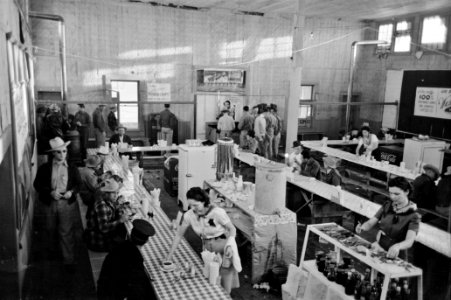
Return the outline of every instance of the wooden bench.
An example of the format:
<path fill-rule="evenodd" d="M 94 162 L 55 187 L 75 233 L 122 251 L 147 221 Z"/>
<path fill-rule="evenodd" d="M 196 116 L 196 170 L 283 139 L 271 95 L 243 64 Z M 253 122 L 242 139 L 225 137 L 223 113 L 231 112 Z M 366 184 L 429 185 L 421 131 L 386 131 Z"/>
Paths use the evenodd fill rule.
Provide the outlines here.
<path fill-rule="evenodd" d="M 91 268 L 92 273 L 95 286 L 97 289 L 97 281 L 99 277 L 102 265 L 105 258 L 108 253 L 109 252 L 96 252 L 88 249 L 87 248 L 89 257 Z M 83 229 L 86 229 L 87 225 L 86 215 L 87 211 L 87 206 L 84 204 L 79 195 L 77 197 L 81 218 Z"/>

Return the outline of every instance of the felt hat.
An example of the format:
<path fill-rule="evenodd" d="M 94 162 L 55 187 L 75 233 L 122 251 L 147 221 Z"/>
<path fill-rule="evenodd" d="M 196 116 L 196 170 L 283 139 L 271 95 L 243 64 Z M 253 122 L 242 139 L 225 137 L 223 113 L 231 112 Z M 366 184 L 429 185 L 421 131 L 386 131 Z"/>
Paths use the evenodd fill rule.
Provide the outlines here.
<path fill-rule="evenodd" d="M 59 137 L 55 137 L 49 141 L 50 147 L 50 149 L 46 151 L 49 152 L 51 152 L 60 150 L 65 148 L 70 144 L 70 140 L 69 142 L 65 142 Z"/>
<path fill-rule="evenodd" d="M 292 148 L 296 148 L 302 145 L 300 143 L 299 141 L 293 141 L 293 145 Z"/>
<path fill-rule="evenodd" d="M 106 146 L 102 146 L 98 148 L 97 153 L 98 154 L 104 155 L 108 155 L 109 154 L 109 150 Z"/>
<path fill-rule="evenodd" d="M 87 159 L 83 160 L 85 161 L 85 166 L 88 167 L 97 167 L 100 163 L 100 158 L 96 155 L 89 155 Z"/>
<path fill-rule="evenodd" d="M 117 127 L 117 129 L 122 128 L 125 130 L 127 130 L 127 129 L 123 124 L 119 124 Z"/>
<path fill-rule="evenodd" d="M 423 168 L 426 172 L 428 170 L 433 172 L 434 174 L 434 180 L 435 180 L 440 176 L 440 172 L 438 168 L 431 164 L 427 164 L 423 166 Z"/>
<path fill-rule="evenodd" d="M 100 191 L 105 192 L 116 192 L 118 191 L 120 187 L 118 183 L 115 180 L 111 179 L 106 179 L 103 184 L 103 185 L 100 189 Z"/>
<path fill-rule="evenodd" d="M 153 226 L 147 221 L 142 219 L 135 219 L 132 224 L 133 228 L 131 232 L 131 238 L 140 243 L 145 243 L 148 239 L 149 237 L 154 235 L 155 234 L 155 230 Z"/>
<path fill-rule="evenodd" d="M 333 168 L 334 169 L 338 167 L 340 163 L 340 160 L 337 158 L 330 156 L 325 156 L 327 157 L 323 157 L 324 166 L 327 167 Z"/>
<path fill-rule="evenodd" d="M 114 104 L 112 104 L 108 107 L 111 109 L 115 109 L 118 107 Z"/>
<path fill-rule="evenodd" d="M 77 105 L 81 108 L 85 108 L 85 104 L 81 103 L 80 103 Z"/>

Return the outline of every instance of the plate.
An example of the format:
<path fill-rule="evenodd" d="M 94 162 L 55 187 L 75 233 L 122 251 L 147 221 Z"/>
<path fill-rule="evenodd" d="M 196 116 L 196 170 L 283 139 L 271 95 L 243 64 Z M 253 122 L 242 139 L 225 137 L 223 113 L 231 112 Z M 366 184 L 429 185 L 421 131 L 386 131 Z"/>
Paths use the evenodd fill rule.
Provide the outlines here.
<path fill-rule="evenodd" d="M 160 266 L 160 270 L 167 273 L 167 272 L 171 272 L 174 271 L 176 267 L 174 263 L 171 268 L 167 269 L 164 269 L 163 266 Z"/>

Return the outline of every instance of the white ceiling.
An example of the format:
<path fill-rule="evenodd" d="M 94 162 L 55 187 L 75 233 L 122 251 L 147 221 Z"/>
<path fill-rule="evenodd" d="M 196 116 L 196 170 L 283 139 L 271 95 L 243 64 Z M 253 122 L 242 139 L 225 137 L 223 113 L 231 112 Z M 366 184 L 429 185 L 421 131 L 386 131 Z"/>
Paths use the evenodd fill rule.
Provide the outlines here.
<path fill-rule="evenodd" d="M 418 13 L 425 13 L 438 11 L 451 10 L 451 0 L 305 0 L 305 16 L 318 16 L 333 17 L 356 20 L 374 20 L 394 17 L 402 15 Z M 130 1 L 155 2 L 165 4 L 173 4 L 179 6 L 192 6 L 200 8 L 215 8 L 226 9 L 236 11 L 244 11 L 266 13 L 287 13 L 292 14 L 297 12 L 297 5 L 300 0 L 132 0 Z"/>

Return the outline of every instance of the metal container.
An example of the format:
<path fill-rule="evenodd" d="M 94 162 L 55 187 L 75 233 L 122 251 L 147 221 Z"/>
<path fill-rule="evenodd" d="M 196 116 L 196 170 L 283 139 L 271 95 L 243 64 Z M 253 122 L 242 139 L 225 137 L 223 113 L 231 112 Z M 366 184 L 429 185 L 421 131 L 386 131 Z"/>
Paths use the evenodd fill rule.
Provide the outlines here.
<path fill-rule="evenodd" d="M 255 205 L 254 210 L 259 213 L 268 215 L 277 213 L 277 212 L 285 207 L 286 189 L 286 180 L 285 165 L 273 162 L 260 162 L 255 164 L 256 169 L 255 190 Z"/>

